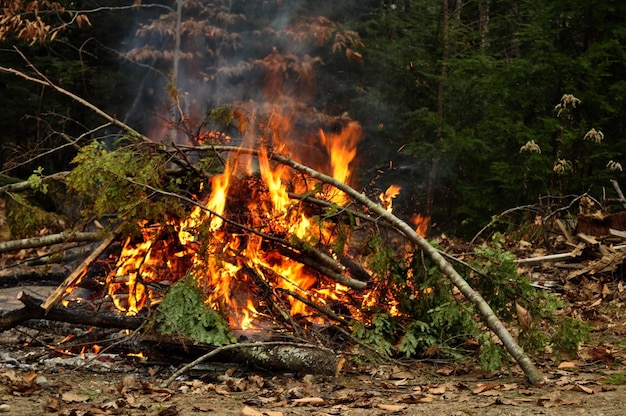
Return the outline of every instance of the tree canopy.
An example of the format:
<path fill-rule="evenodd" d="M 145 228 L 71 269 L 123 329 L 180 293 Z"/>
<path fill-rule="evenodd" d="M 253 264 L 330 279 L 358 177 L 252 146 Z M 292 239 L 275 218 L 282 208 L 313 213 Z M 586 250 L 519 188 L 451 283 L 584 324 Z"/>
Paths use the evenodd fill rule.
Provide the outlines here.
<path fill-rule="evenodd" d="M 621 179 L 624 150 L 624 49 L 626 6 L 618 2 L 459 0 L 337 2 L 225 1 L 117 1 L 3 2 L 0 36 L 3 67 L 28 68 L 16 48 L 49 79 L 95 104 L 158 141 L 166 130 L 176 126 L 190 136 L 205 119 L 206 112 L 221 106 L 241 106 L 289 97 L 301 105 L 300 117 L 348 117 L 362 123 L 365 138 L 359 148 L 361 186 L 383 188 L 394 182 L 404 187 L 397 204 L 409 216 L 418 213 L 430 215 L 436 231 L 470 235 L 506 208 L 586 192 L 600 194 L 610 179 Z M 2 175 L 25 177 L 41 165 L 47 172 L 66 169 L 80 141 L 114 138 L 117 133 L 80 105 L 44 88 L 3 73 L 0 77 L 2 149 L 0 159 Z M 154 123 L 165 119 L 170 123 L 164 131 Z M 271 76 L 281 83 L 267 84 Z M 44 157 L 34 157 L 58 147 Z"/>

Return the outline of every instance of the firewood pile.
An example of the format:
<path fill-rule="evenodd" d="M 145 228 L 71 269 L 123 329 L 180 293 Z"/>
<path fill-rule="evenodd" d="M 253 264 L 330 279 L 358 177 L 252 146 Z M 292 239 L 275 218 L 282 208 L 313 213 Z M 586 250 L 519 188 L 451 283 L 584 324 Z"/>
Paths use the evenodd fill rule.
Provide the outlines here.
<path fill-rule="evenodd" d="M 582 197 L 578 214 L 573 222 L 568 222 L 558 219 L 554 221 L 553 234 L 553 250 L 549 253 L 544 249 L 532 249 L 529 244 L 521 251 L 525 256 L 518 253 L 517 263 L 522 270 L 529 275 L 535 287 L 562 293 L 581 310 L 590 309 L 621 294 L 625 290 L 624 281 L 626 250 L 626 213 L 622 212 L 608 214 L 596 209 L 592 201 L 586 197 Z"/>

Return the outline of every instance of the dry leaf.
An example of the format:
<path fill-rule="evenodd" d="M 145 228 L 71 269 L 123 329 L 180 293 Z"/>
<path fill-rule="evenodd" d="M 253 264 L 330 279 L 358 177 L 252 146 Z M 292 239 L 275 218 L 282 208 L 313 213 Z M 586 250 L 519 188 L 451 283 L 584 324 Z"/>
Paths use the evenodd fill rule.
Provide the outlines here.
<path fill-rule="evenodd" d="M 558 365 L 558 369 L 576 369 L 577 367 L 577 365 L 573 362 L 567 361 L 563 361 Z"/>
<path fill-rule="evenodd" d="M 262 413 L 267 416 L 284 416 L 284 413 L 279 411 L 270 411 L 266 410 Z"/>
<path fill-rule="evenodd" d="M 586 387 L 577 383 L 571 387 L 572 392 L 573 391 L 579 391 L 584 392 L 588 394 L 594 394 L 595 392 L 593 389 Z"/>
<path fill-rule="evenodd" d="M 407 407 L 403 405 L 378 404 L 377 407 L 383 410 L 391 412 L 398 412 L 403 410 Z"/>
<path fill-rule="evenodd" d="M 70 403 L 75 402 L 77 403 L 81 402 L 85 402 L 89 400 L 89 396 L 85 394 L 76 393 L 70 392 L 64 392 L 66 393 L 62 393 L 61 398 L 63 401 Z"/>
<path fill-rule="evenodd" d="M 243 416 L 263 416 L 263 413 L 256 410 L 248 406 L 245 406 L 241 409 L 240 414 Z"/>
<path fill-rule="evenodd" d="M 300 405 L 306 405 L 317 406 L 324 405 L 326 404 L 325 400 L 319 397 L 307 397 L 305 398 L 295 399 L 294 398 L 293 403 Z"/>
<path fill-rule="evenodd" d="M 488 384 L 478 383 L 476 387 L 472 392 L 472 393 L 476 394 L 480 394 L 490 390 L 492 390 L 499 387 L 501 385 L 497 384 Z"/>
<path fill-rule="evenodd" d="M 33 371 L 31 371 L 29 372 L 23 376 L 23 381 L 26 383 L 30 384 L 37 376 L 37 374 Z"/>
<path fill-rule="evenodd" d="M 429 388 L 428 391 L 431 395 L 432 394 L 440 395 L 445 393 L 446 391 L 446 387 L 445 385 L 441 385 L 437 387 Z"/>
<path fill-rule="evenodd" d="M 444 367 L 436 370 L 436 373 L 440 375 L 448 376 L 454 373 L 455 371 L 455 370 L 449 367 Z"/>
<path fill-rule="evenodd" d="M 530 312 L 526 309 L 521 306 L 516 302 L 515 301 L 515 306 L 519 324 L 522 329 L 527 331 L 531 328 L 532 322 L 532 318 Z"/>

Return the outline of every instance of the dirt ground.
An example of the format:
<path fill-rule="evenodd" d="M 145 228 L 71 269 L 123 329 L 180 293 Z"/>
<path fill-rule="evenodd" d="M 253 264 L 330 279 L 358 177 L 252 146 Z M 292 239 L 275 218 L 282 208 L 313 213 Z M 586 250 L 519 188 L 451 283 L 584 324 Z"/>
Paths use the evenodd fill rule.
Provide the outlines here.
<path fill-rule="evenodd" d="M 302 374 L 267 373 L 244 368 L 241 364 L 212 364 L 184 375 L 166 388 L 160 386 L 181 364 L 109 354 L 60 355 L 50 347 L 61 334 L 51 335 L 43 328 L 19 327 L 0 333 L 0 411 L 13 415 L 49 415 L 72 416 L 105 415 L 267 415 L 432 415 L 458 416 L 469 415 L 504 416 L 538 415 L 557 416 L 581 414 L 595 416 L 623 416 L 626 412 L 626 317 L 623 312 L 626 298 L 626 291 L 620 279 L 578 281 L 576 288 L 563 288 L 564 296 L 570 289 L 577 292 L 568 296 L 572 310 L 593 327 L 592 339 L 581 347 L 577 356 L 559 362 L 549 357 L 538 357 L 534 361 L 546 377 L 546 383 L 531 387 L 516 364 L 507 373 L 487 374 L 474 362 L 460 364 L 449 361 L 407 361 L 347 368 L 337 377 L 325 377 Z M 1 309 L 20 307 L 14 295 L 23 288 L 0 289 Z M 31 290 L 40 297 L 45 288 L 36 287 Z"/>
<path fill-rule="evenodd" d="M 181 377 L 166 388 L 160 386 L 175 370 L 175 366 L 111 354 L 60 356 L 33 342 L 42 333 L 20 327 L 0 334 L 0 412 L 15 415 L 65 415 L 69 416 L 106 415 L 268 415 L 433 415 L 457 416 L 470 415 L 538 415 L 557 416 L 582 414 L 596 416 L 621 416 L 625 415 L 626 385 L 614 384 L 626 369 L 626 343 L 620 342 L 624 323 L 615 324 L 597 323 L 592 342 L 583 345 L 576 360 L 557 362 L 546 359 L 536 361 L 548 379 L 544 385 L 528 386 L 520 369 L 513 366 L 509 373 L 487 375 L 474 364 L 459 365 L 452 362 L 411 362 L 368 366 L 342 373 L 339 377 L 326 377 L 298 374 L 270 374 L 237 367 L 237 365 L 209 367 Z"/>
<path fill-rule="evenodd" d="M 626 397 L 626 386 L 605 384 L 607 369 L 598 367 L 593 371 L 583 370 L 551 371 L 551 380 L 543 386 L 529 387 L 520 374 L 490 378 L 481 377 L 480 373 L 457 376 L 441 376 L 430 372 L 437 367 L 423 366 L 419 369 L 401 370 L 395 375 L 386 367 L 372 369 L 371 373 L 345 375 L 335 378 L 322 378 L 307 376 L 254 374 L 226 377 L 212 381 L 192 380 L 176 382 L 168 388 L 159 388 L 160 376 L 150 376 L 154 369 L 140 365 L 117 364 L 110 371 L 92 366 L 88 369 L 73 368 L 60 364 L 32 370 L 11 368 L 20 365 L 4 363 L 0 371 L 3 384 L 0 396 L 0 409 L 14 415 L 195 415 L 200 414 L 229 415 L 380 415 L 392 414 L 407 415 L 559 415 L 623 416 Z"/>

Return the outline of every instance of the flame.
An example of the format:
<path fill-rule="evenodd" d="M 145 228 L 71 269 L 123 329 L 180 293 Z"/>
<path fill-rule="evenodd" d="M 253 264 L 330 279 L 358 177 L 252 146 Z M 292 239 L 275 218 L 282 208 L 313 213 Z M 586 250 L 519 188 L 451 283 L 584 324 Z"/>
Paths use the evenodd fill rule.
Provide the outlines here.
<path fill-rule="evenodd" d="M 267 148 L 263 145 L 258 152 L 258 174 L 254 173 L 252 162 L 243 167 L 242 160 L 229 158 L 222 173 L 211 178 L 209 194 L 199 198 L 200 203 L 183 219 L 169 219 L 165 224 L 140 224 L 144 241 L 126 240 L 113 273 L 107 278 L 108 292 L 117 308 L 131 315 L 138 313 L 146 304 L 158 302 L 159 294 L 154 285 L 163 282 L 167 285 L 189 273 L 195 277 L 206 298 L 206 304 L 226 316 L 233 330 L 259 330 L 277 310 L 307 324 L 325 325 L 331 321 L 312 306 L 311 302 L 331 309 L 336 306 L 349 316 L 360 319 L 367 309 L 379 307 L 382 300 L 386 303 L 391 314 L 399 314 L 400 303 L 382 286 L 356 294 L 352 289 L 337 283 L 289 256 L 298 256 L 297 249 L 287 255 L 281 252 L 281 245 L 264 236 L 271 235 L 278 241 L 296 236 L 304 244 L 334 246 L 339 234 L 332 224 L 320 225 L 301 203 L 290 198 L 290 191 L 297 194 L 312 193 L 338 205 L 345 205 L 349 199 L 341 192 L 329 193 L 326 187 L 309 178 L 305 180 L 288 167 L 274 164 Z M 351 172 L 362 130 L 357 122 L 349 122 L 339 131 L 329 132 L 319 128 L 318 134 L 309 134 L 307 140 L 315 140 L 317 150 L 323 145 L 324 156 L 316 167 L 343 183 L 349 183 Z M 289 142 L 289 136 L 294 133 L 294 122 L 288 113 L 276 109 L 268 120 L 264 143 L 270 142 L 273 150 L 286 152 L 294 159 L 306 164 L 308 155 Z M 391 212 L 393 199 L 400 193 L 400 186 L 392 185 L 380 197 L 381 204 Z M 199 141 L 226 140 L 222 133 L 203 135 Z M 244 229 L 233 227 L 224 218 L 244 224 Z M 232 152 L 235 158 L 247 156 Z M 237 174 L 247 170 L 247 177 Z M 428 218 L 420 222 L 428 226 Z M 345 242 L 339 242 L 335 245 L 340 248 Z"/>
<path fill-rule="evenodd" d="M 207 207 L 213 212 L 219 215 L 223 215 L 226 203 L 226 199 L 231 173 L 230 165 L 227 163 L 225 168 L 225 172 L 222 174 L 214 176 L 211 180 L 213 190 L 210 199 L 207 204 Z M 216 215 L 211 219 L 210 226 L 210 230 L 214 231 L 220 228 L 223 223 L 223 219 Z"/>
<path fill-rule="evenodd" d="M 331 175 L 340 182 L 347 183 L 351 173 L 350 166 L 356 156 L 358 143 L 362 137 L 362 129 L 358 122 L 349 122 L 345 128 L 338 134 L 328 134 L 320 129 L 320 136 L 321 142 L 325 147 L 329 155 L 331 168 Z M 342 193 L 336 193 L 330 196 L 330 201 L 343 206 L 347 201 L 347 196 Z"/>
<path fill-rule="evenodd" d="M 379 200 L 381 201 L 381 205 L 389 212 L 393 212 L 393 199 L 401 192 L 401 186 L 391 184 L 385 192 L 379 195 Z"/>
<path fill-rule="evenodd" d="M 415 228 L 417 234 L 423 237 L 425 237 L 428 231 L 430 224 L 430 216 L 423 216 L 420 214 L 416 214 L 411 218 L 411 222 L 412 222 Z"/>

